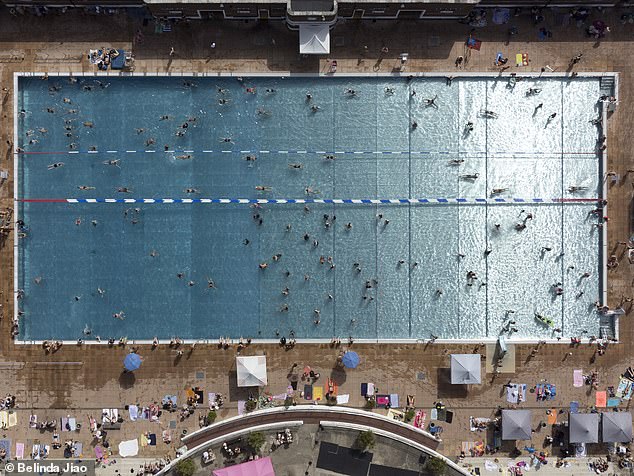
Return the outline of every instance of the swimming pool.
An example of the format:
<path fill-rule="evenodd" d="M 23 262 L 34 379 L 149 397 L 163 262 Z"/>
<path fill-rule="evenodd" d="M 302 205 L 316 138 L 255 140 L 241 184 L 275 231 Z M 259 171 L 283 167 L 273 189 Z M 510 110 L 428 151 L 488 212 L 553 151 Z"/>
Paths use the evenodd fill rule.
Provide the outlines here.
<path fill-rule="evenodd" d="M 597 141 L 602 133 L 591 121 L 600 117 L 600 78 L 526 78 L 514 84 L 506 77 L 458 77 L 449 82 L 443 77 L 213 77 L 51 77 L 18 77 L 18 128 L 19 214 L 29 229 L 18 244 L 18 287 L 22 290 L 20 340 L 109 337 L 213 339 L 220 336 L 274 339 L 292 332 L 299 339 L 428 339 L 432 334 L 447 339 L 497 338 L 509 317 L 516 322 L 514 338 L 550 338 L 553 330 L 534 319 L 535 312 L 551 318 L 565 335 L 599 334 L 599 318 L 593 306 L 601 291 L 601 232 L 590 212 L 603 193 Z M 164 199 L 429 199 L 418 203 L 279 203 L 259 205 L 235 203 L 159 203 Z M 67 198 L 114 198 L 116 203 L 67 203 Z M 121 203 L 121 199 L 149 199 L 152 203 Z M 558 282 L 564 295 L 552 292 Z"/>

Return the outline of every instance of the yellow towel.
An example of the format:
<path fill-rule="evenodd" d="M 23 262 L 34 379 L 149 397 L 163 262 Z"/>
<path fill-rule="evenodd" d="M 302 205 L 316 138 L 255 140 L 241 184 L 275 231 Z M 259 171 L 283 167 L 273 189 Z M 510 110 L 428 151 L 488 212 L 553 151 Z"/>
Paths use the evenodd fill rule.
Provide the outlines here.
<path fill-rule="evenodd" d="M 313 386 L 313 400 L 318 401 L 322 400 L 323 398 L 323 387 L 321 386 Z"/>
<path fill-rule="evenodd" d="M 10 427 L 17 426 L 17 413 L 12 411 L 8 413 L 8 426 Z"/>
<path fill-rule="evenodd" d="M 148 446 L 149 442 L 148 438 L 144 435 L 146 434 L 141 434 L 140 437 L 140 443 L 141 447 L 145 447 Z"/>

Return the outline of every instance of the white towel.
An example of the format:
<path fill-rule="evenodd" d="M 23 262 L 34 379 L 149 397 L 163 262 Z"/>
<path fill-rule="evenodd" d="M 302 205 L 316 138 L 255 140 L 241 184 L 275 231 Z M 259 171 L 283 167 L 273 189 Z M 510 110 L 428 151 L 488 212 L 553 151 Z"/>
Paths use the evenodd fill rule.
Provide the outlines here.
<path fill-rule="evenodd" d="M 129 408 L 129 412 L 130 420 L 132 421 L 136 421 L 138 418 L 138 407 L 135 405 L 130 405 Z"/>
<path fill-rule="evenodd" d="M 120 442 L 118 446 L 120 456 L 122 457 L 137 456 L 139 449 L 138 438 L 133 440 L 129 440 Z"/>
<path fill-rule="evenodd" d="M 374 384 L 372 383 L 368 383 L 366 396 L 374 396 L 375 390 Z"/>
<path fill-rule="evenodd" d="M 349 394 L 345 394 L 341 395 L 337 395 L 336 400 L 338 405 L 339 404 L 347 404 L 349 401 Z"/>

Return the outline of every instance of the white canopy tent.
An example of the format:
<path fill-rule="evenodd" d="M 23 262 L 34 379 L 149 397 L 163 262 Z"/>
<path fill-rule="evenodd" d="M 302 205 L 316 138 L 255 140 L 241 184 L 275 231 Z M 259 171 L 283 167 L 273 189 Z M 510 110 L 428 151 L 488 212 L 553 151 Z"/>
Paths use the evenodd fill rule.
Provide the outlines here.
<path fill-rule="evenodd" d="M 330 54 L 330 30 L 328 25 L 320 24 L 300 24 L 299 30 L 300 44 L 300 54 Z"/>
<path fill-rule="evenodd" d="M 481 358 L 480 354 L 451 354 L 451 384 L 481 384 Z"/>
<path fill-rule="evenodd" d="M 236 358 L 237 374 L 237 383 L 238 387 L 266 386 L 268 381 L 267 379 L 266 360 L 266 356 L 240 356 Z"/>

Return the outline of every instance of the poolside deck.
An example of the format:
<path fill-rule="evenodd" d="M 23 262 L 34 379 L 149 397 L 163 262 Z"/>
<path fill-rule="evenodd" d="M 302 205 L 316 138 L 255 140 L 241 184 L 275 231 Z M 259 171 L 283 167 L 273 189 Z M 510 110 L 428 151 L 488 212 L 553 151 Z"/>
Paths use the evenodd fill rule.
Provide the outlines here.
<path fill-rule="evenodd" d="M 99 414 L 103 408 L 158 401 L 166 394 L 177 392 L 182 403 L 186 387 L 200 386 L 207 392 L 223 392 L 231 397 L 219 416 L 235 415 L 241 393 L 235 386 L 235 351 L 201 345 L 178 360 L 175 350 L 163 347 L 153 351 L 143 346 L 139 352 L 147 359 L 132 381 L 121 373 L 120 363 L 127 351 L 122 348 L 65 346 L 55 354 L 46 355 L 41 347 L 14 346 L 10 337 L 10 318 L 13 314 L 13 234 L 0 251 L 0 290 L 4 313 L 0 343 L 0 371 L 6 391 L 17 395 L 19 406 L 18 426 L 4 432 L 13 442 L 51 438 L 27 427 L 31 408 L 43 419 L 73 414 L 84 422 L 84 428 L 76 435 L 91 452 L 85 417 Z M 297 34 L 279 23 L 181 23 L 170 33 L 154 34 L 152 25 L 145 28 L 121 15 L 96 17 L 70 14 L 42 17 L 13 17 L 4 12 L 0 17 L 0 79 L 3 87 L 12 88 L 14 71 L 93 71 L 84 55 L 94 46 L 109 46 L 131 50 L 136 58 L 136 72 L 270 71 L 325 72 L 330 65 L 326 59 L 300 58 L 297 52 Z M 460 442 L 481 439 L 467 429 L 469 415 L 489 417 L 498 405 L 506 406 L 502 385 L 510 380 L 532 386 L 544 380 L 557 385 L 558 397 L 552 402 L 536 402 L 532 393 L 521 407 L 533 409 L 534 425 L 546 417 L 546 408 L 566 408 L 573 399 L 583 408 L 594 404 L 595 392 L 572 386 L 572 369 L 598 370 L 600 389 L 618 384 L 618 376 L 630 363 L 634 327 L 630 322 L 631 303 L 624 303 L 627 314 L 620 321 L 621 344 L 610 346 L 605 356 L 595 356 L 596 346 L 584 344 L 574 350 L 563 344 L 541 347 L 536 355 L 530 358 L 532 345 L 515 347 L 515 374 L 487 375 L 483 384 L 467 390 L 443 381 L 450 354 L 474 352 L 474 345 L 353 345 L 364 361 L 358 370 L 348 371 L 339 393 L 351 393 L 350 405 L 361 408 L 360 382 L 374 382 L 381 392 L 416 395 L 416 404 L 428 410 L 439 399 L 455 412 L 453 424 L 445 424 L 440 451 L 453 456 L 460 452 Z M 627 241 L 632 232 L 632 199 L 634 176 L 632 159 L 634 67 L 630 59 L 632 25 L 619 23 L 620 9 L 601 15 L 613 31 L 600 43 L 588 39 L 574 25 L 553 27 L 553 40 L 540 42 L 527 14 L 514 21 L 521 31 L 508 46 L 504 44 L 508 25 L 487 27 L 476 32 L 483 42 L 481 51 L 472 53 L 464 70 L 494 72 L 493 61 L 498 50 L 513 59 L 515 53 L 528 52 L 531 63 L 520 71 L 538 71 L 547 65 L 558 71 L 565 70 L 571 57 L 583 51 L 583 60 L 575 69 L 586 71 L 615 71 L 621 74 L 620 104 L 609 124 L 608 168 L 621 176 L 617 184 L 609 188 L 609 252 L 618 255 L 621 264 L 608 274 L 608 305 L 615 307 L 625 298 L 632 298 L 634 271 L 619 241 Z M 464 42 L 471 27 L 446 22 L 426 22 L 413 29 L 411 23 L 348 23 L 333 30 L 332 59 L 337 59 L 339 71 L 357 72 L 390 71 L 399 65 L 399 53 L 409 52 L 408 71 L 452 71 L 456 57 L 464 54 Z M 284 391 L 291 364 L 310 365 L 327 377 L 339 351 L 326 345 L 301 345 L 288 352 L 276 346 L 250 346 L 245 354 L 266 353 L 269 367 L 269 387 L 274 394 Z M 2 143 L 5 147 L 0 169 L 12 170 L 12 152 L 5 142 L 12 140 L 12 94 L 8 92 L 2 102 Z M 158 430 L 157 424 L 125 422 L 121 430 L 109 432 L 114 447 L 122 439 L 134 438 L 147 429 Z M 162 428 L 175 420 L 176 432 L 197 427 L 196 416 L 179 423 L 174 415 L 161 419 Z M 0 188 L 0 208 L 13 207 L 11 180 Z M 179 445 L 176 437 L 171 448 L 161 445 L 143 448 L 141 456 L 163 455 Z M 132 38 L 139 27 L 146 33 L 142 42 L 133 45 Z M 380 60 L 380 48 L 386 44 L 391 51 Z M 535 434 L 534 443 L 539 446 L 546 431 Z M 548 11 L 546 20 L 553 24 L 553 15 Z M 212 40 L 218 44 L 214 50 L 208 48 Z M 176 55 L 168 56 L 173 45 Z"/>

